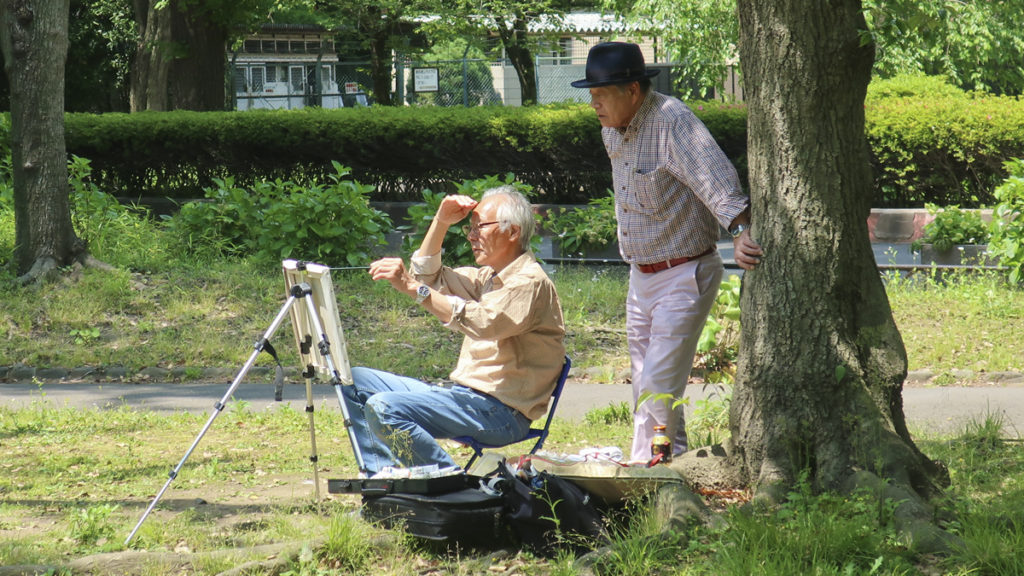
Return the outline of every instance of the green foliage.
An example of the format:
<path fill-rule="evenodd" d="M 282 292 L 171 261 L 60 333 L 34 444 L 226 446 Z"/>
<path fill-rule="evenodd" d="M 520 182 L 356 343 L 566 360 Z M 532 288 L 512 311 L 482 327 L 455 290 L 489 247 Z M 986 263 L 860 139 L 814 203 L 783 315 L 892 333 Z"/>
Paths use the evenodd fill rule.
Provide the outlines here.
<path fill-rule="evenodd" d="M 720 284 L 718 296 L 713 304 L 699 340 L 697 350 L 697 364 L 703 366 L 707 371 L 705 378 L 708 382 L 729 384 L 733 381 L 734 363 L 738 353 L 741 311 L 739 306 L 741 290 L 741 278 L 737 275 L 731 275 Z"/>
<path fill-rule="evenodd" d="M 365 573 L 374 557 L 374 547 L 368 539 L 368 526 L 361 522 L 350 513 L 334 515 L 331 521 L 326 540 L 323 546 L 317 550 L 316 555 L 320 563 L 351 573 Z"/>
<path fill-rule="evenodd" d="M 934 215 L 934 219 L 923 227 L 922 237 L 912 243 L 912 247 L 915 251 L 920 249 L 923 244 L 932 244 L 937 252 L 943 252 L 951 249 L 956 245 L 979 244 L 986 244 L 989 239 L 989 229 L 977 211 L 965 211 L 956 206 L 941 208 L 933 204 L 928 204 L 927 209 L 930 214 Z"/>
<path fill-rule="evenodd" d="M 982 90 L 999 94 L 1020 94 L 1024 89 L 1024 70 L 1019 66 L 1006 66 L 1005 62 L 1021 62 L 1024 58 L 1024 42 L 1019 35 L 1020 2 L 965 2 L 954 0 L 865 0 L 863 7 L 871 37 L 877 44 L 874 73 L 882 78 L 907 73 L 921 73 L 944 76 L 953 84 L 968 90 Z"/>
<path fill-rule="evenodd" d="M 333 172 L 334 160 L 351 168 L 355 180 L 375 187 L 374 201 L 419 201 L 423 189 L 451 193 L 458 182 L 509 173 L 538 192 L 538 199 L 545 203 L 586 203 L 596 191 L 611 187 L 611 176 L 598 121 L 590 107 L 580 104 L 557 104 L 524 108 L 493 106 L 467 108 L 428 107 L 388 107 L 230 112 L 172 112 L 125 114 L 66 114 L 68 152 L 91 159 L 98 186 L 121 197 L 166 197 L 185 200 L 202 197 L 204 190 L 231 175 L 238 186 L 249 187 L 263 181 L 324 179 Z M 710 105 L 698 113 L 731 157 L 745 152 L 745 109 Z"/>
<path fill-rule="evenodd" d="M 1010 280 L 1016 284 L 1024 280 L 1024 159 L 1012 159 L 1004 164 L 1009 175 L 994 192 L 997 202 L 994 209 L 989 252 L 998 258 L 1000 265 L 1010 267 Z"/>
<path fill-rule="evenodd" d="M 391 228 L 390 219 L 383 213 L 370 207 L 367 198 L 370 188 L 348 178 L 350 170 L 334 162 L 335 173 L 328 176 L 326 184 L 316 181 L 305 184 L 289 181 L 260 182 L 248 189 L 235 185 L 234 178 L 216 179 L 217 186 L 206 190 L 207 202 L 191 202 L 183 206 L 178 215 L 171 219 L 171 225 L 191 239 L 192 244 L 218 245 L 225 253 L 237 256 L 250 254 L 259 262 L 272 262 L 288 258 L 347 264 L 353 266 L 367 264 L 374 247 L 383 244 L 384 233 Z"/>
<path fill-rule="evenodd" d="M 875 179 L 875 206 L 920 206 L 926 203 L 972 207 L 993 204 L 992 191 L 1002 178 L 1004 160 L 1019 152 L 1024 136 L 1024 105 L 1016 98 L 969 94 L 949 95 L 947 89 L 938 92 L 915 92 L 913 96 L 886 98 L 872 98 L 866 101 L 866 134 L 871 148 Z"/>
<path fill-rule="evenodd" d="M 641 29 L 651 29 L 651 22 L 657 22 L 657 29 L 664 41 L 668 56 L 667 61 L 681 63 L 679 77 L 694 82 L 700 93 L 711 92 L 720 87 L 727 70 L 727 62 L 735 61 L 739 32 L 739 21 L 737 17 L 737 4 L 735 0 L 693 0 L 681 3 L 670 3 L 657 0 L 640 0 L 630 3 L 619 0 L 605 0 L 603 5 L 625 12 L 630 22 Z"/>
<path fill-rule="evenodd" d="M 118 509 L 118 505 L 110 504 L 93 505 L 88 508 L 82 508 L 72 511 L 70 519 L 70 537 L 82 546 L 92 546 L 115 535 L 116 526 L 111 523 L 111 515 Z"/>
<path fill-rule="evenodd" d="M 756 574 L 907 574 L 913 567 L 912 556 L 900 543 L 893 519 L 895 504 L 877 495 L 863 492 L 850 496 L 835 493 L 815 494 L 804 477 L 787 496 L 787 502 L 779 508 L 762 512 L 733 508 L 728 512 L 729 525 L 720 535 L 721 542 L 712 558 L 718 575 Z"/>
<path fill-rule="evenodd" d="M 423 204 L 415 204 L 409 207 L 407 214 L 409 224 L 400 228 L 408 233 L 403 240 L 403 252 L 409 256 L 420 247 L 428 229 L 446 193 L 436 193 L 428 189 L 423 191 Z M 442 245 L 442 258 L 445 265 L 452 266 L 474 265 L 475 262 L 469 240 L 459 226 L 453 226 L 448 231 Z M 493 175 L 478 179 L 462 181 L 451 194 L 466 195 L 479 201 L 487 190 L 505 185 L 513 186 L 529 198 L 532 193 L 531 188 L 527 185 L 516 181 L 515 176 L 510 173 L 503 178 Z M 535 236 L 530 241 L 535 244 L 540 240 Z"/>
<path fill-rule="evenodd" d="M 584 419 L 587 424 L 594 425 L 632 425 L 632 408 L 625 402 L 621 402 L 617 404 L 610 404 L 603 408 L 593 409 L 585 414 Z"/>
<path fill-rule="evenodd" d="M 617 223 L 615 211 L 614 193 L 609 189 L 605 196 L 593 199 L 584 208 L 558 208 L 548 213 L 545 228 L 553 234 L 560 244 L 562 256 L 584 256 L 588 251 L 601 249 L 615 241 L 617 236 Z"/>
<path fill-rule="evenodd" d="M 76 345 L 83 345 L 88 344 L 96 340 L 100 337 L 100 329 L 97 327 L 91 327 L 87 328 L 75 329 L 70 330 L 69 335 L 73 340 Z"/>
<path fill-rule="evenodd" d="M 869 85 L 866 96 L 866 101 L 875 101 L 896 98 L 912 98 L 959 97 L 964 96 L 964 91 L 950 83 L 948 79 L 940 76 L 931 76 L 919 73 L 917 74 L 903 74 L 888 78 L 874 78 Z"/>
<path fill-rule="evenodd" d="M 711 393 L 706 396 L 695 401 L 692 414 L 686 421 L 688 442 L 690 447 L 711 446 L 724 442 L 729 436 L 729 414 L 732 397 L 732 386 L 727 384 L 709 384 L 704 384 L 705 388 L 711 386 Z"/>

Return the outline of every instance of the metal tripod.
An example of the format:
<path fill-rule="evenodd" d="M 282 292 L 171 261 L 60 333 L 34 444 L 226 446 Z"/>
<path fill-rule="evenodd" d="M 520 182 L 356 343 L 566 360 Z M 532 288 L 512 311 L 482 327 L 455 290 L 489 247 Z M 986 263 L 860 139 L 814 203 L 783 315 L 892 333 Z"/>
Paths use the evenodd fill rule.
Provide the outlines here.
<path fill-rule="evenodd" d="M 254 364 L 260 353 L 270 346 L 269 342 L 298 299 L 303 299 L 306 304 L 308 317 L 319 338 L 317 346 L 320 353 L 326 361 L 331 378 L 331 384 L 335 387 L 340 403 L 345 425 L 359 470 L 366 473 L 364 463 L 341 389 L 342 380 L 330 352 L 330 343 L 311 297 L 312 289 L 308 283 L 303 282 L 293 285 L 290 289 L 288 298 L 262 337 L 255 343 L 255 349 L 238 373 L 221 399 L 216 402 L 208 420 L 180 461 L 170 472 L 168 479 L 124 542 L 128 545 L 178 474 L 190 456 Z M 312 451 L 311 459 L 314 469 L 315 483 L 318 479 L 315 434 L 312 413 L 312 392 L 309 377 L 313 376 L 311 366 L 307 372 L 307 410 L 309 417 Z M 319 498 L 319 486 L 317 481 L 317 496 Z"/>

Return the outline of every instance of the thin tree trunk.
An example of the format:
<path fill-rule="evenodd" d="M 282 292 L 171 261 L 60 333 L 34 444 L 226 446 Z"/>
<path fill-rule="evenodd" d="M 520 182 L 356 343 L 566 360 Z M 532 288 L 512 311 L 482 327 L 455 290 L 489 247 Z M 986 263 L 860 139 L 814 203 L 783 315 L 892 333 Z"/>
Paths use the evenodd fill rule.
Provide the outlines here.
<path fill-rule="evenodd" d="M 866 224 L 872 197 L 868 149 L 864 134 L 864 98 L 873 60 L 873 46 L 861 42 L 866 27 L 859 0 L 836 0 L 810 3 L 793 0 L 739 0 L 740 54 L 744 69 L 744 93 L 748 108 L 748 155 L 755 235 L 766 251 L 761 267 L 744 278 L 742 332 L 738 375 L 731 408 L 732 454 L 751 484 L 766 498 L 779 499 L 804 470 L 820 489 L 837 489 L 865 470 L 908 487 L 921 497 L 931 497 L 945 480 L 940 468 L 919 452 L 906 429 L 901 397 L 908 361 L 871 251 Z"/>
<path fill-rule="evenodd" d="M 522 105 L 527 106 L 537 104 L 537 72 L 532 53 L 526 43 L 527 17 L 516 17 L 513 21 L 512 28 L 506 29 L 499 22 L 498 31 L 507 55 L 517 75 L 521 89 L 521 99 Z"/>
<path fill-rule="evenodd" d="M 36 276 L 72 262 L 82 249 L 75 236 L 70 215 L 68 178 L 64 132 L 64 68 L 67 55 L 68 37 L 69 0 L 3 0 L 0 4 L 0 36 L 11 93 L 11 139 L 14 187 L 15 237 L 14 258 L 19 274 Z"/>
<path fill-rule="evenodd" d="M 373 85 L 373 94 L 375 103 L 382 106 L 401 105 L 401 102 L 393 102 L 391 87 L 392 80 L 391 75 L 392 57 L 387 45 L 388 31 L 384 30 L 376 31 L 371 40 L 371 74 Z"/>

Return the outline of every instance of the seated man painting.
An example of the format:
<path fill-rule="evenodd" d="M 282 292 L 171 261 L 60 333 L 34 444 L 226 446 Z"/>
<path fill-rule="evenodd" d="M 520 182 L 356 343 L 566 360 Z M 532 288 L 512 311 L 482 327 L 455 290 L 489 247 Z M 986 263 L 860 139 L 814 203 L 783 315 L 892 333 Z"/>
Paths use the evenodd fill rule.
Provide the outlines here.
<path fill-rule="evenodd" d="M 364 367 L 353 368 L 353 385 L 342 388 L 368 476 L 386 467 L 410 467 L 436 464 L 443 469 L 457 464 L 435 439 L 471 436 L 484 443 L 500 445 L 517 441 L 526 434 L 532 421 L 544 415 L 564 360 L 564 326 L 559 300 L 554 286 L 533 255 L 529 245 L 535 222 L 529 201 L 513 187 L 505 186 L 487 191 L 479 203 L 468 196 L 452 195 L 443 199 L 419 250 L 412 254 L 409 271 L 400 258 L 384 258 L 370 264 L 370 274 L 374 280 L 386 280 L 440 320 L 448 328 L 465 335 L 450 388 Z M 449 228 L 469 215 L 470 225 L 464 226 L 478 267 L 449 268 L 441 264 L 442 241 Z"/>

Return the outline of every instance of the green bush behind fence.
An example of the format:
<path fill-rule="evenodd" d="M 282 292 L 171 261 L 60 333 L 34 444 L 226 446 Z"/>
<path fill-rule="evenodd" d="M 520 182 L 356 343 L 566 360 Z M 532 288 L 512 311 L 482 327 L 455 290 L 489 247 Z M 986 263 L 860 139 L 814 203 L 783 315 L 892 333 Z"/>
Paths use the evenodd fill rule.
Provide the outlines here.
<path fill-rule="evenodd" d="M 66 114 L 67 152 L 91 160 L 96 185 L 116 196 L 129 199 L 170 198 L 179 201 L 202 197 L 215 180 L 231 177 L 239 187 L 276 179 L 328 179 L 334 172 L 333 161 L 351 168 L 351 178 L 375 188 L 370 197 L 375 201 L 421 201 L 423 188 L 446 193 L 465 180 L 510 173 L 535 191 L 534 202 L 578 205 L 603 196 L 612 183 L 596 115 L 584 104 L 567 103 L 525 108 L 492 106 L 468 108 L 417 107 L 384 107 L 233 112 L 174 112 L 123 114 Z M 866 102 L 866 135 L 871 151 L 875 187 L 873 207 L 920 207 L 928 203 L 974 207 L 994 204 L 993 190 L 1006 176 L 1004 164 L 1009 158 L 1024 157 L 1024 104 L 1017 98 L 967 94 L 931 81 L 905 80 L 874 85 Z M 746 181 L 746 110 L 743 105 L 693 101 L 690 105 L 708 127 Z M 7 144 L 9 120 L 0 123 L 0 139 Z"/>

